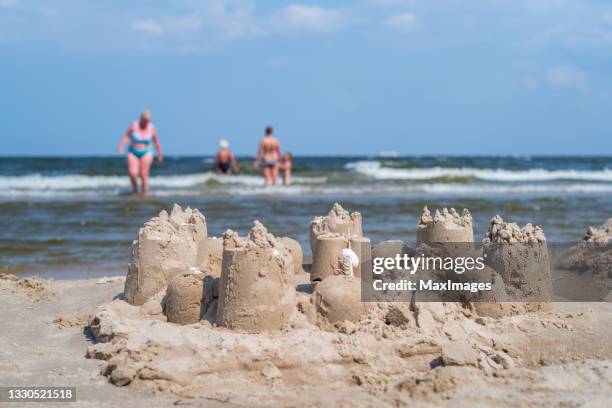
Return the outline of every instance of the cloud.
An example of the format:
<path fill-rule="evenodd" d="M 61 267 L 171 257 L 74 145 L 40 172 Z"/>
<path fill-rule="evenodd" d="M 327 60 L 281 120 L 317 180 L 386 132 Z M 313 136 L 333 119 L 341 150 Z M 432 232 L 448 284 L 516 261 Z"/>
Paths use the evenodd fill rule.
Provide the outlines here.
<path fill-rule="evenodd" d="M 205 24 L 206 28 L 223 38 L 232 39 L 244 38 L 257 36 L 263 34 L 263 30 L 256 16 L 254 5 L 248 2 L 242 1 L 217 1 L 203 4 L 201 12 L 205 17 Z"/>
<path fill-rule="evenodd" d="M 160 35 L 162 32 L 162 28 L 160 24 L 155 21 L 151 19 L 143 19 L 145 20 L 140 20 L 132 22 L 131 28 L 135 31 L 143 32 L 144 33 L 155 34 Z"/>
<path fill-rule="evenodd" d="M 585 82 L 586 78 L 584 73 L 575 67 L 568 65 L 562 65 L 549 68 L 546 75 L 546 80 L 551 86 L 564 87 L 575 87 L 579 86 Z"/>
<path fill-rule="evenodd" d="M 348 19 L 344 11 L 338 9 L 326 8 L 318 6 L 311 6 L 296 4 L 292 4 L 274 13 L 270 18 L 272 25 L 278 29 L 285 31 L 301 31 L 317 33 L 329 33 L 337 31 L 342 28 L 348 23 Z"/>
<path fill-rule="evenodd" d="M 160 19 L 156 20 L 150 18 L 133 21 L 130 27 L 135 31 L 155 35 L 161 35 L 165 33 L 192 32 L 198 31 L 202 25 L 201 19 L 198 15 L 194 14 L 193 15 L 179 16 L 162 16 Z"/>
<path fill-rule="evenodd" d="M 402 13 L 390 17 L 385 20 L 384 25 L 390 28 L 402 31 L 412 31 L 418 28 L 418 23 L 416 15 L 413 13 Z"/>

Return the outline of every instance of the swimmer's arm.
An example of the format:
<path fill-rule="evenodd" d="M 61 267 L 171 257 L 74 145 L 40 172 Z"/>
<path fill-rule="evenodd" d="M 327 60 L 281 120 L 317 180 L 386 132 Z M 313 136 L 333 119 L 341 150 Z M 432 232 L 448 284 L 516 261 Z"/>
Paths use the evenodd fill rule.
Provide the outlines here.
<path fill-rule="evenodd" d="M 158 129 L 154 128 L 152 137 L 153 139 L 153 143 L 157 152 L 157 159 L 159 163 L 163 163 L 163 155 L 161 145 L 159 141 L 157 130 Z"/>
<path fill-rule="evenodd" d="M 118 154 L 121 155 L 122 155 L 126 144 L 128 143 L 130 136 L 131 128 L 128 128 L 122 137 L 121 137 L 118 148 Z"/>

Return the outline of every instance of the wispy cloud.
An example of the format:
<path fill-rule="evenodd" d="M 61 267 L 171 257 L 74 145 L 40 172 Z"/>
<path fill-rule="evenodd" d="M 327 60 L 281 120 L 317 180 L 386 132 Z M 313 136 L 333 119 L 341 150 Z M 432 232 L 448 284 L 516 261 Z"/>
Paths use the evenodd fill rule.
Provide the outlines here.
<path fill-rule="evenodd" d="M 264 31 L 256 15 L 254 3 L 246 1 L 215 1 L 202 4 L 200 10 L 205 18 L 205 26 L 209 33 L 228 39 L 250 38 L 261 35 Z"/>
<path fill-rule="evenodd" d="M 162 33 L 162 29 L 161 25 L 157 22 L 151 19 L 146 19 L 142 20 L 138 20 L 133 22 L 131 26 L 134 31 L 146 33 L 159 35 Z"/>
<path fill-rule="evenodd" d="M 385 20 L 384 25 L 390 28 L 402 31 L 412 31 L 418 28 L 418 23 L 417 16 L 413 13 L 402 13 L 390 17 Z"/>
<path fill-rule="evenodd" d="M 163 16 L 157 20 L 150 18 L 133 21 L 131 27 L 134 31 L 156 35 L 160 35 L 164 33 L 183 32 L 194 32 L 199 30 L 202 25 L 202 21 L 200 17 L 194 14 L 195 15 L 177 16 Z"/>
<path fill-rule="evenodd" d="M 582 85 L 586 79 L 586 75 L 581 71 L 575 67 L 570 65 L 562 65 L 549 68 L 546 75 L 547 83 L 553 86 L 564 87 L 576 87 Z"/>
<path fill-rule="evenodd" d="M 345 26 L 349 20 L 344 10 L 297 4 L 292 4 L 274 13 L 270 18 L 272 25 L 278 29 L 284 31 L 301 31 L 317 33 L 329 33 L 337 31 Z"/>
<path fill-rule="evenodd" d="M 206 3 L 191 14 L 183 16 L 164 16 L 156 18 L 147 18 L 135 20 L 131 24 L 132 30 L 149 35 L 160 36 L 164 34 L 204 31 L 208 34 L 228 39 L 248 38 L 257 36 L 290 33 L 311 33 L 320 34 L 336 32 L 348 24 L 349 20 L 345 10 L 298 4 L 292 4 L 264 16 L 257 16 L 253 7 L 246 4 L 220 1 L 216 2 Z"/>

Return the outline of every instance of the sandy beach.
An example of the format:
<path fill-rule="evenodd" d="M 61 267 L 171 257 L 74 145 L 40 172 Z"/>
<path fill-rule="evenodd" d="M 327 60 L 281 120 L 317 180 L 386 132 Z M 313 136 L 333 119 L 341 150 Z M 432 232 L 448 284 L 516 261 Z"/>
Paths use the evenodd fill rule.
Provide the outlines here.
<path fill-rule="evenodd" d="M 158 374 L 141 375 L 124 388 L 114 385 L 101 373 L 109 361 L 84 358 L 93 342 L 86 329 L 88 318 L 100 304 L 125 313 L 118 331 L 133 336 L 143 322 L 133 316 L 135 310 L 112 300 L 123 292 L 123 279 L 54 281 L 36 280 L 30 285 L 2 279 L 0 285 L 3 308 L 0 324 L 8 335 L 0 338 L 1 361 L 0 380 L 2 384 L 75 385 L 79 399 L 75 406 L 168 406 L 173 404 L 191 406 L 394 406 L 408 404 L 415 406 L 606 406 L 612 396 L 612 351 L 609 340 L 612 335 L 612 303 L 555 303 L 550 311 L 496 320 L 467 317 L 452 311 L 432 310 L 441 321 L 433 320 L 427 328 L 409 330 L 375 321 L 345 329 L 354 333 L 330 333 L 311 327 L 296 328 L 283 333 L 241 335 L 199 324 L 184 326 L 155 322 L 165 326 L 130 345 L 133 358 L 156 356 L 150 370 L 169 370 L 174 378 Z M 498 353 L 504 356 L 498 369 L 477 368 L 478 354 L 471 356 L 452 348 L 449 338 L 478 344 L 491 355 Z M 448 353 L 458 360 L 454 365 L 431 369 L 431 362 Z M 187 352 L 179 353 L 176 345 L 188 346 Z"/>
<path fill-rule="evenodd" d="M 459 302 L 418 300 L 417 294 L 410 302 L 361 302 L 359 274 L 366 273 L 363 264 L 343 261 L 351 242 L 371 243 L 363 234 L 361 214 L 334 204 L 327 215 L 314 217 L 310 226 L 312 258 L 295 239 L 275 237 L 257 220 L 245 238 L 228 229 L 221 239 L 207 235 L 206 219 L 199 211 L 175 205 L 171 212 L 163 211 L 144 225 L 133 244 L 127 277 L 68 280 L 20 278 L 5 273 L 0 279 L 0 296 L 3 300 L 1 349 L 0 383 L 15 386 L 51 385 L 76 386 L 78 406 L 169 406 L 460 406 L 568 406 L 605 407 L 612 397 L 612 302 L 500 302 L 488 297 Z M 512 263 L 512 275 L 505 275 L 503 264 L 491 273 L 502 278 L 508 292 L 526 284 L 530 291 L 551 289 L 552 300 L 563 299 L 557 293 L 572 295 L 572 289 L 586 285 L 583 275 L 568 270 L 559 276 L 558 261 L 549 261 L 543 230 L 530 224 L 522 227 L 494 216 L 484 242 L 520 241 L 534 243 L 528 263 Z M 459 215 L 454 209 L 430 212 L 426 207 L 416 227 L 420 243 L 473 238 L 472 219 L 468 210 Z M 606 255 L 591 252 L 591 243 L 608 241 L 610 221 L 598 228 L 589 228 L 582 244 L 577 244 L 563 261 L 572 265 L 608 265 Z M 372 254 L 410 250 L 398 240 L 373 245 Z M 545 280 L 534 279 L 533 264 L 545 253 Z M 607 285 L 610 277 L 603 274 L 595 285 Z M 365 247 L 351 247 L 365 258 Z M 498 249 L 484 246 L 494 256 Z"/>
<path fill-rule="evenodd" d="M 612 1 L 590 0 L 460 1 L 390 0 L 185 0 L 148 2 L 0 0 L 0 313 L 0 408 L 53 406 L 70 407 L 287 407 L 612 408 Z"/>

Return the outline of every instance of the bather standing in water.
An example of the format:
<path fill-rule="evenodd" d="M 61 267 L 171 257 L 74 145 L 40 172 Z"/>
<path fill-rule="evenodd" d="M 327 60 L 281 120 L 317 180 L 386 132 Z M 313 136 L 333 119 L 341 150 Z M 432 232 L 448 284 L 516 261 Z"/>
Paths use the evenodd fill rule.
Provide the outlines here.
<path fill-rule="evenodd" d="M 238 173 L 239 169 L 238 168 L 236 159 L 233 153 L 229 149 L 229 142 L 223 138 L 219 143 L 219 150 L 215 156 L 214 167 L 214 172 L 218 174 L 229 175 L 233 173 Z"/>
<path fill-rule="evenodd" d="M 291 184 L 291 176 L 293 164 L 293 155 L 289 152 L 285 152 L 282 156 L 280 162 L 279 167 L 283 172 L 283 183 L 287 186 Z"/>
<path fill-rule="evenodd" d="M 141 115 L 139 121 L 134 121 L 128 128 L 122 137 L 119 144 L 118 152 L 121 156 L 125 147 L 129 141 L 129 147 L 127 155 L 127 161 L 128 173 L 134 194 L 139 194 L 138 183 L 138 177 L 140 177 L 142 185 L 142 196 L 148 195 L 148 181 L 151 165 L 154 159 L 152 145 L 153 144 L 157 153 L 157 159 L 159 163 L 163 163 L 163 156 L 156 128 L 151 122 L 151 115 L 149 111 L 144 111 Z"/>
<path fill-rule="evenodd" d="M 263 166 L 264 185 L 266 186 L 270 184 L 276 185 L 279 171 L 280 149 L 280 143 L 273 135 L 273 128 L 268 126 L 265 130 L 266 136 L 261 140 L 256 158 L 256 163 Z"/>

